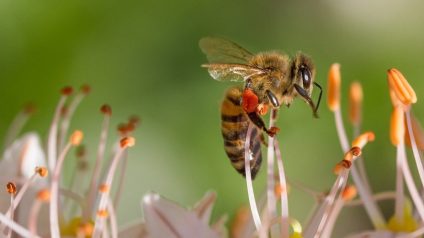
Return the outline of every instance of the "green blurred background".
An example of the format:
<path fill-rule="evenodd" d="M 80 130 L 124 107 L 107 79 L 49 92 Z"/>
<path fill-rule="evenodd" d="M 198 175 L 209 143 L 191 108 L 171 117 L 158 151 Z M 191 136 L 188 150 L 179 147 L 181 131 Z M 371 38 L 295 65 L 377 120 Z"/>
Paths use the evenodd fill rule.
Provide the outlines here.
<path fill-rule="evenodd" d="M 113 125 L 125 120 L 129 114 L 139 114 L 142 118 L 142 126 L 136 131 L 137 145 L 131 150 L 122 205 L 118 212 L 121 225 L 140 217 L 139 203 L 143 193 L 155 191 L 183 204 L 192 204 L 208 190 L 215 190 L 218 194 L 214 217 L 227 212 L 231 217 L 239 206 L 247 203 L 245 184 L 241 176 L 234 171 L 224 153 L 221 139 L 219 105 L 225 90 L 230 84 L 215 82 L 200 65 L 207 60 L 198 47 L 198 40 L 205 35 L 222 36 L 238 43 L 253 52 L 280 49 L 292 55 L 300 50 L 312 56 L 317 67 L 316 81 L 326 87 L 328 69 L 331 63 L 338 62 L 342 65 L 344 106 L 349 83 L 356 79 L 364 84 L 364 128 L 376 132 L 377 140 L 364 151 L 371 182 L 377 192 L 394 188 L 394 163 L 395 151 L 389 140 L 389 117 L 391 108 L 387 90 L 386 69 L 396 66 L 404 73 L 416 91 L 419 99 L 413 110 L 418 118 L 424 119 L 424 110 L 420 99 L 423 95 L 424 18 L 422 1 L 334 1 L 205 1 L 191 0 L 169 1 L 55 1 L 1 0 L 0 5 L 0 134 L 4 134 L 15 115 L 26 102 L 34 101 L 40 109 L 24 130 L 36 130 L 45 138 L 59 95 L 58 90 L 65 85 L 78 86 L 87 83 L 93 87 L 92 92 L 77 111 L 70 127 L 84 129 L 90 157 L 94 159 L 102 117 L 98 111 L 101 104 L 108 103 L 113 107 Z M 328 190 L 335 178 L 331 171 L 342 155 L 337 138 L 332 114 L 327 109 L 324 100 L 319 120 L 313 119 L 309 107 L 298 99 L 290 109 L 282 108 L 278 124 L 281 129 L 279 137 L 288 177 L 319 190 Z M 303 222 L 312 206 L 312 198 L 293 188 L 290 197 L 291 215 Z M 353 221 L 365 215 L 361 208 L 347 215 L 342 215 L 338 231 L 346 234 L 357 226 L 368 227 L 367 223 L 359 224 Z M 255 183 L 258 196 L 265 187 L 265 169 Z M 68 161 L 65 173 L 69 173 L 72 162 Z M 386 213 L 391 214 L 391 204 L 387 203 Z"/>

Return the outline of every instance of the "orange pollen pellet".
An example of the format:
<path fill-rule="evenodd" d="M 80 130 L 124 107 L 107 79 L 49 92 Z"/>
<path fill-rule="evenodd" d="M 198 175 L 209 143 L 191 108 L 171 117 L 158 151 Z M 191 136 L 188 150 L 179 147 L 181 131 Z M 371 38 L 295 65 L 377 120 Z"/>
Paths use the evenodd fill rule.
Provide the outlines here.
<path fill-rule="evenodd" d="M 73 92 L 73 88 L 69 86 L 67 86 L 61 89 L 61 94 L 67 96 L 71 95 Z"/>
<path fill-rule="evenodd" d="M 109 186 L 106 184 L 101 184 L 99 187 L 99 191 L 102 193 L 104 193 L 109 191 Z"/>
<path fill-rule="evenodd" d="M 340 69 L 340 65 L 335 63 L 331 65 L 328 76 L 328 95 L 327 99 L 328 107 L 329 107 L 331 111 L 335 111 L 339 109 L 340 105 L 340 92 L 341 80 Z"/>
<path fill-rule="evenodd" d="M 98 210 L 97 213 L 98 216 L 104 218 L 106 218 L 108 215 L 108 211 L 106 210 Z"/>
<path fill-rule="evenodd" d="M 341 195 L 343 200 L 345 201 L 349 201 L 356 197 L 357 193 L 357 191 L 356 187 L 352 185 L 348 185 L 343 191 Z"/>
<path fill-rule="evenodd" d="M 250 89 L 246 89 L 243 91 L 242 98 L 242 106 L 245 112 L 249 113 L 254 112 L 255 112 L 259 102 L 258 96 Z"/>
<path fill-rule="evenodd" d="M 17 190 L 16 185 L 12 182 L 8 182 L 6 186 L 7 192 L 10 194 L 16 194 Z"/>
<path fill-rule="evenodd" d="M 48 202 L 50 199 L 50 191 L 47 189 L 42 189 L 44 190 L 40 190 L 37 195 L 37 199 L 44 202 Z"/>
<path fill-rule="evenodd" d="M 91 87 L 89 85 L 85 84 L 81 86 L 80 89 L 81 92 L 86 95 L 90 93 L 91 91 Z"/>
<path fill-rule="evenodd" d="M 48 176 L 48 171 L 46 167 L 36 167 L 35 171 L 42 177 L 44 177 Z"/>
<path fill-rule="evenodd" d="M 75 146 L 78 146 L 81 142 L 83 138 L 83 132 L 79 130 L 77 130 L 71 135 L 70 142 L 71 144 Z"/>
<path fill-rule="evenodd" d="M 361 84 L 359 82 L 355 82 L 351 84 L 349 96 L 349 103 L 350 107 L 349 114 L 349 118 L 352 124 L 357 125 L 360 123 L 361 117 L 361 107 L 363 96 Z"/>
<path fill-rule="evenodd" d="M 134 146 L 135 142 L 135 138 L 133 137 L 126 137 L 122 139 L 121 140 L 120 142 L 121 148 L 131 147 Z"/>
<path fill-rule="evenodd" d="M 105 104 L 101 106 L 100 111 L 104 114 L 110 116 L 111 116 L 112 112 L 112 111 L 111 107 L 107 104 Z"/>
<path fill-rule="evenodd" d="M 398 99 L 405 105 L 409 105 L 417 102 L 417 98 L 415 92 L 410 85 L 406 79 L 400 71 L 394 68 L 388 70 L 388 78 L 389 86 L 394 92 Z"/>
<path fill-rule="evenodd" d="M 356 147 L 363 148 L 367 143 L 375 140 L 375 134 L 372 132 L 365 132 L 357 137 L 352 143 L 352 147 Z"/>
<path fill-rule="evenodd" d="M 402 144 L 404 139 L 405 134 L 404 113 L 402 107 L 398 106 L 394 108 L 394 109 L 391 116 L 390 133 L 390 135 L 391 143 L 395 146 L 399 145 L 402 141 Z"/>

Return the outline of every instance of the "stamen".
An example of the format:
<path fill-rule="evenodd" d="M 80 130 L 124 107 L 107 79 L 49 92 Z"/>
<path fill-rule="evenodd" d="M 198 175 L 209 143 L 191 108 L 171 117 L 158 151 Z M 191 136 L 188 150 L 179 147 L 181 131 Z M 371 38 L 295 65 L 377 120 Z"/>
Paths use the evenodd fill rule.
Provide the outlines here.
<path fill-rule="evenodd" d="M 276 138 L 268 135 L 267 161 L 267 209 L 268 220 L 271 220 L 276 214 L 276 200 L 274 190 L 275 183 L 274 176 L 274 166 L 275 150 L 275 146 L 274 142 Z M 275 127 L 276 120 L 277 116 L 277 110 L 273 109 L 270 116 L 269 123 L 269 127 L 271 128 Z M 285 225 L 283 226 L 287 227 L 287 234 L 288 236 L 288 222 L 287 222 L 283 224 Z M 286 185 L 281 183 L 283 187 L 284 186 Z M 284 211 L 287 212 L 289 211 Z"/>
<path fill-rule="evenodd" d="M 112 185 L 113 180 L 114 176 L 119 160 L 122 156 L 123 152 L 125 152 L 127 148 L 133 146 L 135 143 L 135 138 L 131 137 L 122 138 L 120 143 L 121 147 L 115 155 L 110 165 L 105 179 L 103 184 L 109 187 Z M 100 193 L 100 200 L 98 205 L 96 221 L 95 222 L 93 238 L 98 238 L 101 234 L 102 229 L 103 231 L 104 219 L 105 217 L 101 215 L 106 209 L 107 203 L 109 198 L 110 190 L 109 188 L 108 191 Z"/>
<path fill-rule="evenodd" d="M 261 222 L 257 206 L 252 183 L 251 173 L 250 162 L 250 157 L 252 156 L 250 153 L 250 143 L 252 131 L 254 127 L 255 126 L 250 123 L 249 124 L 246 136 L 245 145 L 245 176 L 250 207 L 254 223 L 257 231 L 261 230 Z"/>
<path fill-rule="evenodd" d="M 37 229 L 38 217 L 39 212 L 43 203 L 48 203 L 50 200 L 50 192 L 48 189 L 44 189 L 39 191 L 36 197 L 36 200 L 34 201 L 29 214 L 28 223 L 28 227 L 30 231 L 33 235 L 37 233 Z"/>
<path fill-rule="evenodd" d="M 331 65 L 330 70 L 328 76 L 328 96 L 327 101 L 329 109 L 334 112 L 334 111 L 339 110 L 340 106 L 340 87 L 341 83 L 340 66 L 340 65 L 336 63 Z"/>
<path fill-rule="evenodd" d="M 59 150 L 62 150 L 65 142 L 65 139 L 67 135 L 71 119 L 75 112 L 77 108 L 85 96 L 88 95 L 91 90 L 90 86 L 88 85 L 84 85 L 80 87 L 80 92 L 75 96 L 70 104 L 70 106 L 68 107 L 64 107 L 64 109 L 66 108 L 66 113 L 62 116 L 63 118 L 61 125 L 58 144 L 59 144 Z"/>
<path fill-rule="evenodd" d="M 52 122 L 49 130 L 48 141 L 47 151 L 48 157 L 48 167 L 50 171 L 54 170 L 56 166 L 57 152 L 57 144 L 58 124 L 61 110 L 63 107 L 69 95 L 72 93 L 73 89 L 70 87 L 64 87 L 61 91 L 62 95 L 56 108 Z"/>
<path fill-rule="evenodd" d="M 362 105 L 363 96 L 361 84 L 358 82 L 353 82 L 350 87 L 349 100 L 349 118 L 351 122 L 354 126 L 358 126 L 361 123 Z"/>
<path fill-rule="evenodd" d="M 289 233 L 289 213 L 288 198 L 287 185 L 285 173 L 284 166 L 282 159 L 281 150 L 280 152 L 278 140 L 274 137 L 274 147 L 277 160 L 277 164 L 279 177 L 279 186 L 281 190 L 279 193 L 279 195 L 281 202 L 281 232 L 280 236 L 283 237 L 288 237 Z"/>
<path fill-rule="evenodd" d="M 410 110 L 407 110 L 406 113 L 406 123 L 408 130 L 407 130 L 412 147 L 414 158 L 417 166 L 416 166 L 419 173 L 420 178 L 422 186 L 424 187 L 424 169 L 419 151 L 418 150 L 413 129 L 412 126 L 412 122 L 410 112 Z"/>
<path fill-rule="evenodd" d="M 417 99 L 415 92 L 407 81 L 406 79 L 400 71 L 394 68 L 388 70 L 388 78 L 389 86 L 394 92 L 398 99 L 405 105 L 409 105 L 413 103 L 416 103 Z"/>
<path fill-rule="evenodd" d="M 95 201 L 96 187 L 99 180 L 100 174 L 106 146 L 109 126 L 110 121 L 110 117 L 112 113 L 112 110 L 110 106 L 106 104 L 101 106 L 100 110 L 104 115 L 100 136 L 99 142 L 96 159 L 94 168 L 90 183 L 89 193 L 87 197 L 87 210 L 85 211 L 83 217 L 86 222 L 90 216 L 93 210 L 94 203 Z"/>
<path fill-rule="evenodd" d="M 30 104 L 26 105 L 22 111 L 18 113 L 12 122 L 6 134 L 4 145 L 5 149 L 9 147 L 20 132 L 28 120 L 31 115 L 36 111 L 36 107 L 33 104 L 29 103 Z"/>
<path fill-rule="evenodd" d="M 358 147 L 362 149 L 368 142 L 371 142 L 375 140 L 375 134 L 372 132 L 365 132 L 357 137 L 352 143 L 352 147 Z"/>
<path fill-rule="evenodd" d="M 30 231 L 29 231 L 25 228 L 8 217 L 8 216 L 1 213 L 0 214 L 0 222 L 11 229 L 19 235 L 23 237 L 34 237 L 39 238 L 39 236 L 36 236 L 32 235 Z"/>
<path fill-rule="evenodd" d="M 58 218 L 58 206 L 59 200 L 58 196 L 59 190 L 60 175 L 62 168 L 63 163 L 66 156 L 71 147 L 72 146 L 76 146 L 80 144 L 84 134 L 80 131 L 75 131 L 71 136 L 69 141 L 60 155 L 58 159 L 57 164 L 54 171 L 52 176 L 51 187 L 51 191 L 50 214 L 50 229 L 52 238 L 56 238 L 60 237 L 59 225 Z"/>

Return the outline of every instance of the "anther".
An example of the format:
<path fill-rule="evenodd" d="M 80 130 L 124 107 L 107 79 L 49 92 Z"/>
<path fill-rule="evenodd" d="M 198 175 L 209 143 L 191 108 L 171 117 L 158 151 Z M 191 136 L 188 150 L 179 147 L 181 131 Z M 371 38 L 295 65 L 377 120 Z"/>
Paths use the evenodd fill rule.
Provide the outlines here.
<path fill-rule="evenodd" d="M 122 139 L 121 140 L 120 142 L 121 148 L 125 148 L 134 146 L 135 142 L 135 138 L 133 137 L 126 137 Z"/>
<path fill-rule="evenodd" d="M 88 95 L 91 91 L 91 87 L 89 85 L 85 84 L 81 86 L 80 89 L 80 90 L 83 94 Z"/>
<path fill-rule="evenodd" d="M 61 89 L 61 94 L 67 96 L 71 95 L 73 92 L 73 88 L 69 86 L 67 86 Z"/>
<path fill-rule="evenodd" d="M 402 107 L 398 106 L 393 109 L 391 117 L 390 132 L 390 138 L 393 145 L 395 146 L 399 145 L 403 141 L 405 134 L 404 113 L 404 111 Z"/>
<path fill-rule="evenodd" d="M 101 184 L 99 187 L 99 191 L 102 193 L 104 193 L 109 191 L 109 186 L 106 184 Z"/>
<path fill-rule="evenodd" d="M 356 146 L 355 146 L 351 148 L 349 152 L 354 156 L 360 156 L 362 152 L 361 148 Z"/>
<path fill-rule="evenodd" d="M 341 195 L 342 199 L 345 201 L 349 201 L 353 199 L 357 196 L 357 190 L 355 186 L 353 185 L 347 185 L 343 191 Z"/>
<path fill-rule="evenodd" d="M 333 171 L 336 175 L 340 174 L 341 171 L 345 169 L 349 169 L 351 167 L 352 163 L 350 160 L 343 159 L 343 160 L 336 164 L 336 165 L 333 170 Z"/>
<path fill-rule="evenodd" d="M 78 130 L 77 130 L 71 135 L 70 142 L 73 146 L 78 146 L 81 142 L 83 138 L 83 132 Z"/>
<path fill-rule="evenodd" d="M 360 83 L 358 82 L 353 82 L 350 87 L 349 100 L 350 109 L 349 112 L 349 117 L 352 124 L 356 125 L 360 124 L 361 118 L 361 107 L 363 96 L 362 88 Z"/>
<path fill-rule="evenodd" d="M 49 202 L 50 198 L 50 191 L 47 189 L 43 189 L 39 191 L 37 195 L 37 199 L 43 202 Z"/>
<path fill-rule="evenodd" d="M 97 212 L 97 216 L 104 218 L 106 218 L 108 215 L 108 211 L 106 210 L 98 210 Z"/>
<path fill-rule="evenodd" d="M 352 143 L 352 147 L 356 147 L 363 148 L 367 143 L 375 140 L 375 134 L 372 132 L 365 132 L 357 137 Z"/>
<path fill-rule="evenodd" d="M 81 146 L 78 146 L 75 153 L 77 158 L 83 158 L 86 154 L 86 147 L 83 145 L 79 145 Z"/>
<path fill-rule="evenodd" d="M 328 96 L 327 100 L 328 106 L 329 107 L 331 111 L 335 111 L 339 109 L 340 105 L 340 87 L 341 83 L 340 66 L 340 65 L 336 63 L 331 65 L 330 70 L 328 76 Z"/>
<path fill-rule="evenodd" d="M 7 192 L 10 194 L 16 194 L 17 190 L 16 185 L 12 182 L 8 182 L 6 186 Z"/>
<path fill-rule="evenodd" d="M 388 78 L 389 86 L 394 92 L 398 99 L 405 105 L 409 105 L 413 103 L 416 103 L 417 99 L 415 92 L 407 81 L 406 79 L 400 71 L 394 68 L 388 70 Z"/>
<path fill-rule="evenodd" d="M 36 167 L 35 170 L 35 172 L 39 174 L 41 177 L 45 177 L 48 176 L 48 171 L 46 167 Z"/>
<path fill-rule="evenodd" d="M 112 111 L 111 107 L 107 104 L 103 104 L 105 105 L 102 105 L 100 109 L 102 113 L 108 116 L 111 116 L 112 112 Z"/>

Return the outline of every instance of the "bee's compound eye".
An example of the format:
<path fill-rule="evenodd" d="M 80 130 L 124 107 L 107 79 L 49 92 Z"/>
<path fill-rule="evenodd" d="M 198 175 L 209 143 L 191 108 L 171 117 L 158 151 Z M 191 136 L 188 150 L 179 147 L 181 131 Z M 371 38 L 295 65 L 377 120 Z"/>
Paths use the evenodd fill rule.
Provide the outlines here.
<path fill-rule="evenodd" d="M 310 70 L 306 67 L 305 68 L 304 66 L 299 69 L 301 77 L 302 77 L 303 87 L 303 88 L 308 89 L 310 87 L 312 79 L 311 78 L 311 74 Z"/>

